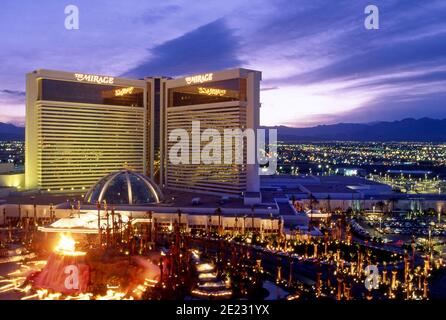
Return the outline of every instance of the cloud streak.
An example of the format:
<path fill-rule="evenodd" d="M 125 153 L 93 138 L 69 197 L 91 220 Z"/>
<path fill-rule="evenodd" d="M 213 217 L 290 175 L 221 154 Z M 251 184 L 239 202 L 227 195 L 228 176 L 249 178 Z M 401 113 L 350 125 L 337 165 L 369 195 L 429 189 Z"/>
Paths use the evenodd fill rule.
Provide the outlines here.
<path fill-rule="evenodd" d="M 220 19 L 200 27 L 172 40 L 167 41 L 151 49 L 148 61 L 142 63 L 129 71 L 124 73 L 123 76 L 141 78 L 145 76 L 158 75 L 163 75 L 176 76 L 235 67 L 244 64 L 236 55 L 238 44 L 238 40 L 232 33 L 223 20 Z"/>

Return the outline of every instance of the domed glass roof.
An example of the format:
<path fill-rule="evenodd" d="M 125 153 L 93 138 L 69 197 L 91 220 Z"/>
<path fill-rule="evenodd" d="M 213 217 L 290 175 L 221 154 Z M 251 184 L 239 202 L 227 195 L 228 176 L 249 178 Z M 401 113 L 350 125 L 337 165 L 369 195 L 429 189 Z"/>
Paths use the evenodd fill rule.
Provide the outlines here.
<path fill-rule="evenodd" d="M 89 203 L 95 203 L 105 201 L 109 204 L 138 204 L 159 203 L 163 197 L 161 192 L 156 184 L 149 178 L 139 173 L 127 170 L 122 170 L 108 175 L 99 180 L 87 193 L 84 200 Z"/>

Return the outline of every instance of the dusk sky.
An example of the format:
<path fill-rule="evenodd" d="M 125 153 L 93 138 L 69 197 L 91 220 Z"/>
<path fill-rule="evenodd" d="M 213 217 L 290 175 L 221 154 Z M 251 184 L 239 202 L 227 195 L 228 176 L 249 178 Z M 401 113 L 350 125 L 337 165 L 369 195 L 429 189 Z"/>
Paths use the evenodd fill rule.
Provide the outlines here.
<path fill-rule="evenodd" d="M 0 15 L 0 121 L 23 124 L 25 109 L 25 74 L 35 69 L 49 69 L 134 77 L 157 75 L 179 76 L 236 67 L 256 69 L 263 71 L 261 121 L 263 125 L 309 126 L 342 122 L 367 122 L 421 117 L 446 118 L 446 1 L 320 1 L 316 0 L 300 1 L 251 0 L 247 1 L 220 0 L 216 1 L 140 1 L 132 0 L 70 1 L 2 0 Z M 364 26 L 364 8 L 369 4 L 377 5 L 380 10 L 380 30 L 367 30 Z M 70 4 L 78 5 L 80 12 L 80 30 L 66 30 L 64 7 Z"/>

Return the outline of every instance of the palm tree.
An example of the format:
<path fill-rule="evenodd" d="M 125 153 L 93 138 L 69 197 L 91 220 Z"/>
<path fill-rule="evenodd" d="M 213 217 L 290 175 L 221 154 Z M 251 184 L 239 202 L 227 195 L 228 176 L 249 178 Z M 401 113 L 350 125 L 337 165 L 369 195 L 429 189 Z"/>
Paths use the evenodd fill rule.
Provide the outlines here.
<path fill-rule="evenodd" d="M 220 207 L 218 207 L 215 211 L 215 213 L 218 217 L 218 234 L 221 235 L 221 219 L 222 211 Z"/>
<path fill-rule="evenodd" d="M 271 230 L 270 231 L 272 235 L 273 225 L 274 218 L 272 213 L 270 213 L 270 220 Z"/>
<path fill-rule="evenodd" d="M 179 208 L 179 210 L 177 210 L 178 220 L 178 228 L 180 232 L 181 230 L 181 220 L 182 212 Z"/>
<path fill-rule="evenodd" d="M 313 221 L 313 213 L 314 207 L 317 203 L 318 205 L 318 200 L 316 199 L 312 193 L 311 192 L 309 196 L 310 200 L 310 221 L 308 227 L 308 232 L 309 230 L 310 232 Z"/>
<path fill-rule="evenodd" d="M 383 201 L 379 201 L 376 203 L 376 207 L 378 208 L 378 211 L 379 209 L 382 213 L 384 209 L 384 205 L 385 205 Z"/>
<path fill-rule="evenodd" d="M 19 224 L 21 220 L 21 206 L 22 205 L 18 204 L 18 212 Z"/>
<path fill-rule="evenodd" d="M 236 213 L 235 220 L 235 234 L 238 235 L 238 216 Z"/>
<path fill-rule="evenodd" d="M 152 223 L 153 215 L 153 211 L 149 211 L 148 214 L 149 223 L 148 230 L 148 241 L 151 242 L 152 242 Z"/>
<path fill-rule="evenodd" d="M 101 248 L 102 244 L 102 240 L 101 223 L 101 219 L 100 215 L 101 205 L 99 201 L 97 201 L 96 206 L 97 206 L 98 214 L 98 221 L 97 219 L 98 225 L 98 230 L 99 248 Z"/>
<path fill-rule="evenodd" d="M 309 194 L 310 206 L 310 210 L 313 211 L 314 207 L 314 205 L 318 203 L 317 199 L 316 199 L 312 193 Z"/>
<path fill-rule="evenodd" d="M 331 212 L 331 197 L 328 193 L 326 200 L 327 200 L 327 208 L 328 212 Z"/>
<path fill-rule="evenodd" d="M 251 230 L 253 236 L 254 234 L 254 214 L 255 208 L 253 204 L 251 207 L 251 219 L 252 217 L 251 226 Z"/>
<path fill-rule="evenodd" d="M 390 212 L 392 213 L 395 209 L 395 203 L 397 202 L 397 198 L 393 197 L 392 196 L 389 200 L 391 205 L 391 209 Z"/>
<path fill-rule="evenodd" d="M 208 236 L 209 239 L 211 234 L 212 229 L 211 227 L 212 221 L 212 217 L 210 214 L 208 217 L 208 222 L 207 224 L 208 226 L 207 230 Z"/>

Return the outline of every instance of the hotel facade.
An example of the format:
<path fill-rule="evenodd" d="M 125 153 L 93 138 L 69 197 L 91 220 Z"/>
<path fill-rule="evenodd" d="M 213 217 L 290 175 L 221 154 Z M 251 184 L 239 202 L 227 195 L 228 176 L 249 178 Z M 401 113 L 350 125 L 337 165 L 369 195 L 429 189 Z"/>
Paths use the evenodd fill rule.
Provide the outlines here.
<path fill-rule="evenodd" d="M 245 154 L 243 163 L 214 165 L 192 164 L 173 165 L 167 157 L 173 142 L 168 139 L 172 130 L 180 128 L 190 132 L 193 121 L 200 121 L 202 131 L 210 127 L 222 132 L 226 129 L 256 129 L 259 125 L 259 89 L 261 77 L 261 72 L 245 69 L 235 69 L 174 79 L 163 77 L 148 77 L 140 80 L 98 75 L 47 70 L 38 70 L 27 74 L 26 95 L 25 188 L 51 193 L 86 192 L 96 182 L 107 174 L 123 169 L 145 174 L 163 188 L 236 196 L 241 196 L 246 192 L 259 192 L 258 164 L 247 164 Z"/>
<path fill-rule="evenodd" d="M 165 132 L 168 138 L 172 130 L 187 128 L 189 134 L 192 129 L 191 125 L 193 121 L 199 121 L 201 133 L 207 129 L 215 129 L 223 135 L 225 129 L 257 129 L 259 125 L 259 87 L 261 74 L 250 70 L 236 69 L 215 73 L 210 73 L 195 77 L 176 79 L 166 81 L 166 89 L 167 97 L 165 107 Z M 247 164 L 247 148 L 245 143 L 243 150 L 243 160 L 241 164 L 237 164 L 235 160 L 235 144 L 233 140 L 231 164 L 225 163 L 222 152 L 220 162 L 215 164 L 194 163 L 184 164 L 174 164 L 165 160 L 164 185 L 172 189 L 186 189 L 192 191 L 240 195 L 247 191 L 259 192 L 259 177 L 257 164 Z M 208 141 L 201 141 L 200 148 L 189 149 L 191 158 L 197 154 Z M 166 138 L 164 142 L 164 149 L 169 151 L 176 142 Z"/>

